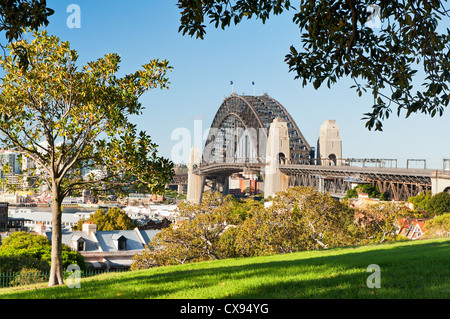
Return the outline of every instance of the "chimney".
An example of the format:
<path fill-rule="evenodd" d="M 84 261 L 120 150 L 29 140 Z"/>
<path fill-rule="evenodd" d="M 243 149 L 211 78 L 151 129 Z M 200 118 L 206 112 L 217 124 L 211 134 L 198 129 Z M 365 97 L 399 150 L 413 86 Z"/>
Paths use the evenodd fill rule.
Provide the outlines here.
<path fill-rule="evenodd" d="M 45 235 L 46 233 L 46 226 L 41 222 L 40 222 L 36 225 L 35 229 L 35 233 L 37 233 L 39 235 Z"/>
<path fill-rule="evenodd" d="M 93 223 L 85 222 L 82 227 L 82 231 L 86 232 L 89 236 L 94 235 L 96 235 L 95 234 L 97 230 L 97 225 Z"/>

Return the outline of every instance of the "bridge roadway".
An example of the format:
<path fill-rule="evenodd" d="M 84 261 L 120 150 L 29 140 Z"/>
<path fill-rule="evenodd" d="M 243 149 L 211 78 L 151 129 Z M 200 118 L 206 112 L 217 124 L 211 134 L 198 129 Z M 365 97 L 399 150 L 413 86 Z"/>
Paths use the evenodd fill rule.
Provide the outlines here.
<path fill-rule="evenodd" d="M 428 169 L 415 169 L 393 168 L 366 167 L 348 166 L 331 166 L 311 165 L 289 164 L 279 164 L 279 170 L 287 175 L 299 175 L 303 174 L 310 175 L 316 175 L 324 177 L 345 178 L 349 178 L 369 180 L 385 180 L 399 182 L 407 182 L 431 185 L 431 173 L 436 170 Z M 207 176 L 217 174 L 227 174 L 245 171 L 258 171 L 266 165 L 259 163 L 213 163 L 211 164 L 203 164 L 193 170 L 193 174 Z"/>
<path fill-rule="evenodd" d="M 228 175 L 230 174 L 248 171 L 253 171 L 259 173 L 266 164 L 260 163 L 247 163 L 221 162 L 223 163 L 202 164 L 197 168 L 193 170 L 193 174 L 207 176 L 219 174 L 220 175 Z"/>
<path fill-rule="evenodd" d="M 288 175 L 296 175 L 303 174 L 312 175 L 312 174 L 325 177 L 344 178 L 350 178 L 361 179 L 369 181 L 378 180 L 382 181 L 401 182 L 414 183 L 427 185 L 431 185 L 431 173 L 436 170 L 428 169 L 416 169 L 394 168 L 367 167 L 345 166 L 331 166 L 309 165 L 280 165 L 279 170 Z"/>
<path fill-rule="evenodd" d="M 370 183 L 377 186 L 381 192 L 387 193 L 389 197 L 395 200 L 407 200 L 409 197 L 417 195 L 418 193 L 431 191 L 432 187 L 432 174 L 437 170 L 429 169 L 383 168 L 377 167 L 339 166 L 304 165 L 297 164 L 280 164 L 278 168 L 281 172 L 289 176 L 289 186 L 311 186 L 326 191 L 339 197 L 344 196 L 347 191 L 351 188 L 353 183 L 363 182 Z M 222 178 L 238 172 L 251 172 L 264 174 L 264 170 L 265 164 L 259 163 L 241 163 L 224 162 L 207 164 L 203 163 L 198 167 L 194 168 L 193 173 L 208 178 Z M 179 183 L 183 181 L 187 183 L 187 176 L 179 177 Z"/>

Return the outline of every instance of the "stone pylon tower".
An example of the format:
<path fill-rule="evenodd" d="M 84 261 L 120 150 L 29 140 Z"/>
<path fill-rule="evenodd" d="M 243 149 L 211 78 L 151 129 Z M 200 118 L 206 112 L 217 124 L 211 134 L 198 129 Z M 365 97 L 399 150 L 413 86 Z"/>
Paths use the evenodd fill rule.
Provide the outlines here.
<path fill-rule="evenodd" d="M 334 120 L 327 120 L 320 126 L 319 136 L 317 144 L 317 161 L 319 165 L 341 165 L 342 157 L 342 144 L 339 133 L 339 127 Z"/>
<path fill-rule="evenodd" d="M 281 172 L 279 169 L 279 164 L 289 164 L 290 154 L 290 144 L 287 123 L 276 117 L 270 125 L 268 140 L 267 138 L 266 153 L 266 160 L 264 184 L 264 197 L 274 196 L 275 194 L 288 188 L 289 176 Z"/>
<path fill-rule="evenodd" d="M 198 148 L 194 145 L 191 149 L 189 163 L 187 163 L 188 171 L 188 179 L 187 194 L 186 201 L 197 204 L 201 202 L 204 184 L 205 179 L 204 176 L 193 174 L 193 170 L 200 165 L 200 157 Z"/>

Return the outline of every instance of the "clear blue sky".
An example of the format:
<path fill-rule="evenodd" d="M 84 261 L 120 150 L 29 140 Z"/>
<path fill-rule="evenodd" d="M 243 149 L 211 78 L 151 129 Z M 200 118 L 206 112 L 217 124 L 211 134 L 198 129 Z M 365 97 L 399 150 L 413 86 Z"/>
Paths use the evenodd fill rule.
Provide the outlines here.
<path fill-rule="evenodd" d="M 55 10 L 47 30 L 64 41 L 69 41 L 72 49 L 78 50 L 80 65 L 114 51 L 122 56 L 121 74 L 132 73 L 150 60 L 156 58 L 169 60 L 174 69 L 170 74 L 170 90 L 148 92 L 140 99 L 146 107 L 143 115 L 133 119 L 141 129 L 147 131 L 158 145 L 160 154 L 170 158 L 172 149 L 179 141 L 171 139 L 172 132 L 178 128 L 186 128 L 194 136 L 194 120 L 201 120 L 203 132 L 209 127 L 216 112 L 225 97 L 231 94 L 230 80 L 234 80 L 234 92 L 239 93 L 253 94 L 251 82 L 255 81 L 256 96 L 267 93 L 281 103 L 290 113 L 311 146 L 316 146 L 320 126 L 324 120 L 333 119 L 339 124 L 343 148 L 343 157 L 366 158 L 397 158 L 399 166 L 405 166 L 407 158 L 426 159 L 428 167 L 441 168 L 443 158 L 450 158 L 450 116 L 449 111 L 441 118 L 432 119 L 422 115 L 413 115 L 408 119 L 392 117 L 385 121 L 383 132 L 367 131 L 362 120 L 362 114 L 370 110 L 372 99 L 370 93 L 360 98 L 350 87 L 352 81 L 345 79 L 330 89 L 326 87 L 315 90 L 310 86 L 302 88 L 300 80 L 294 80 L 294 74 L 290 73 L 283 59 L 292 44 L 300 48 L 299 31 L 288 16 L 272 17 L 265 25 L 256 20 L 246 21 L 223 31 L 212 26 L 208 27 L 205 41 L 181 35 L 178 31 L 180 14 L 175 0 L 135 0 L 131 1 L 115 0 L 47 0 L 48 6 Z M 69 4 L 78 4 L 81 10 L 81 28 L 68 28 L 66 21 L 71 13 L 66 11 Z"/>

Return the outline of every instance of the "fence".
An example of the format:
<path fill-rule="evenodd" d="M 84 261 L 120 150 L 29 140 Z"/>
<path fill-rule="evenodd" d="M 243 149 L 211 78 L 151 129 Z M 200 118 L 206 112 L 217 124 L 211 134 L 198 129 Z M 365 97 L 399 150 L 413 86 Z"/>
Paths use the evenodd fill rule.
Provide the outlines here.
<path fill-rule="evenodd" d="M 46 272 L 34 270 L 25 270 L 27 271 L 15 272 L 0 273 L 0 288 L 15 287 L 25 285 L 35 284 L 45 282 L 49 280 L 50 271 L 46 271 Z M 89 270 L 81 272 L 81 278 L 85 278 L 90 277 L 104 273 L 109 272 L 124 272 L 129 270 L 127 269 L 112 269 L 108 271 L 101 269 L 96 270 Z M 67 279 L 73 272 L 63 272 L 64 279 Z"/>

